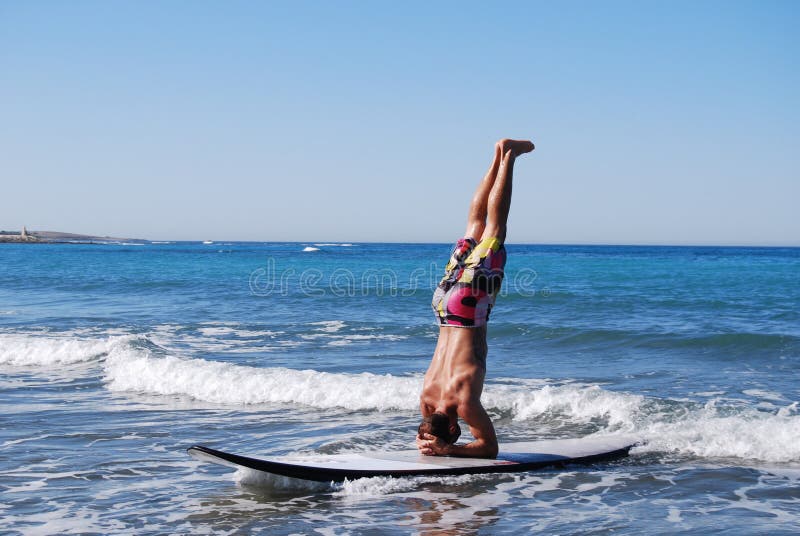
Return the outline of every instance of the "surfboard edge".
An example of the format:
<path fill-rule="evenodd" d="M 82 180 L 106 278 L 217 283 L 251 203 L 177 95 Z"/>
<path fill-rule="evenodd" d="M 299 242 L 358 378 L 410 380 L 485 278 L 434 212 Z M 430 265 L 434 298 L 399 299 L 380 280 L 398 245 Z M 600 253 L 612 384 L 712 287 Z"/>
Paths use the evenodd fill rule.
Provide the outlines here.
<path fill-rule="evenodd" d="M 639 444 L 638 440 L 613 450 L 579 457 L 570 457 L 553 455 L 546 459 L 523 462 L 503 459 L 501 464 L 473 467 L 464 467 L 458 468 L 435 466 L 429 469 L 387 470 L 368 470 L 310 467 L 295 463 L 288 463 L 274 460 L 254 458 L 230 453 L 199 445 L 190 446 L 186 451 L 195 459 L 236 468 L 245 468 L 292 478 L 322 482 L 340 482 L 359 478 L 417 476 L 455 476 L 469 474 L 523 472 L 550 467 L 561 467 L 569 465 L 585 465 L 618 459 L 628 456 L 630 449 Z M 508 458 L 514 457 L 512 452 Z"/>

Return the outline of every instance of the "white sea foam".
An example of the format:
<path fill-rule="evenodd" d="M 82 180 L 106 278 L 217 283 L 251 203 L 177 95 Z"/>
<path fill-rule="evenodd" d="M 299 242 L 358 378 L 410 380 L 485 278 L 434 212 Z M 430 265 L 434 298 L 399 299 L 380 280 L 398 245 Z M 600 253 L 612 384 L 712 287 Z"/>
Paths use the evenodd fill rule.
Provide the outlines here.
<path fill-rule="evenodd" d="M 202 401 L 226 404 L 294 403 L 319 408 L 341 408 L 351 410 L 413 410 L 417 408 L 422 376 L 395 376 L 389 375 L 337 373 L 281 368 L 259 368 L 205 360 L 151 355 L 148 351 L 134 347 L 117 347 L 105 361 L 106 380 L 110 389 L 117 391 L 131 391 L 165 395 L 183 395 Z M 484 392 L 483 403 L 490 409 L 508 412 L 518 421 L 546 414 L 558 413 L 576 421 L 585 422 L 600 418 L 608 419 L 610 424 L 630 423 L 642 400 L 640 396 L 607 391 L 595 386 L 572 384 L 560 386 L 545 385 L 537 389 L 527 385 L 488 384 Z"/>
<path fill-rule="evenodd" d="M 360 327 L 352 328 L 349 332 L 343 333 L 342 330 L 347 326 L 345 322 L 338 320 L 315 322 L 306 324 L 311 327 L 311 331 L 300 335 L 300 338 L 307 341 L 315 341 L 324 342 L 328 346 L 345 346 L 354 342 L 375 340 L 392 341 L 397 341 L 407 339 L 406 335 L 375 333 L 376 328 L 366 327 Z M 356 330 L 358 333 L 351 332 Z"/>
<path fill-rule="evenodd" d="M 337 490 L 334 495 L 349 497 L 370 497 L 403 491 L 417 487 L 418 483 L 413 479 L 400 479 L 388 477 L 372 477 L 370 478 L 361 478 L 353 480 L 348 480 L 336 485 Z"/>
<path fill-rule="evenodd" d="M 27 335 L 0 333 L 0 366 L 21 366 L 43 368 L 55 365 L 94 363 L 102 366 L 107 388 L 113 391 L 178 396 L 218 404 L 292 404 L 324 409 L 340 408 L 344 410 L 417 412 L 422 375 L 406 376 L 322 372 L 274 367 L 261 368 L 180 356 L 173 351 L 155 352 L 147 339 L 128 335 L 99 338 L 53 336 L 41 333 Z M 800 463 L 800 412 L 798 401 L 786 401 L 765 412 L 753 404 L 733 404 L 723 399 L 713 399 L 704 405 L 651 398 L 579 383 L 554 384 L 545 380 L 521 380 L 505 378 L 487 382 L 482 399 L 489 412 L 500 413 L 515 422 L 512 427 L 536 427 L 538 423 L 557 422 L 564 425 L 587 423 L 605 433 L 622 432 L 634 434 L 647 441 L 634 452 L 667 453 L 704 458 L 738 459 L 780 463 Z M 340 322 L 327 322 L 314 325 L 319 331 L 335 335 L 346 326 Z M 96 368 L 79 368 L 79 374 L 95 374 Z M 758 392 L 777 401 L 776 393 Z"/>
<path fill-rule="evenodd" d="M 326 321 L 312 322 L 307 324 L 310 326 L 314 326 L 317 331 L 328 333 L 333 333 L 339 331 L 346 326 L 345 322 L 338 320 L 332 320 L 330 321 Z"/>
<path fill-rule="evenodd" d="M 240 324 L 231 322 L 207 322 L 197 329 L 197 334 L 187 331 L 183 325 L 165 324 L 155 326 L 147 337 L 156 344 L 169 350 L 175 350 L 179 348 L 185 353 L 187 348 L 193 352 L 236 353 L 267 352 L 282 348 L 292 347 L 303 344 L 299 341 L 275 338 L 285 332 L 268 330 L 247 330 L 235 328 Z M 263 339 L 270 339 L 267 345 Z"/>
<path fill-rule="evenodd" d="M 560 421 L 578 423 L 599 422 L 605 431 L 622 431 L 635 434 L 646 440 L 646 445 L 638 448 L 638 452 L 669 452 L 710 458 L 739 458 L 775 462 L 800 461 L 800 416 L 795 402 L 775 412 L 766 412 L 747 407 L 734 409 L 711 402 L 694 410 L 688 403 L 675 408 L 660 401 L 633 394 L 610 391 L 597 386 L 572 383 L 555 385 L 504 380 L 498 384 L 488 382 L 481 400 L 489 410 L 507 413 L 516 421 L 551 419 L 556 416 Z M 422 380 L 420 376 L 333 373 L 281 368 L 259 368 L 195 359 L 155 356 L 140 348 L 118 345 L 111 350 L 105 364 L 106 378 L 110 390 L 186 396 L 202 401 L 225 404 L 299 404 L 317 408 L 340 408 L 348 410 L 399 411 L 416 411 Z M 334 330 L 338 325 L 328 324 Z"/>
<path fill-rule="evenodd" d="M 749 409 L 730 415 L 712 406 L 686 412 L 675 420 L 675 415 L 644 409 L 645 399 L 641 396 L 607 391 L 595 386 L 568 385 L 530 390 L 513 386 L 488 384 L 483 395 L 484 404 L 491 410 L 509 411 L 515 420 L 534 419 L 558 413 L 564 420 L 583 423 L 596 419 L 606 419 L 608 429 L 619 429 L 642 436 L 647 442 L 639 452 L 668 452 L 712 458 L 737 458 L 776 462 L 800 461 L 800 416 L 788 409 L 783 413 L 772 414 Z M 367 374 L 336 374 L 306 370 L 302 371 L 279 368 L 260 369 L 207 361 L 143 356 L 125 357 L 114 354 L 107 360 L 107 379 L 111 390 L 131 391 L 188 396 L 210 402 L 231 404 L 290 403 L 322 408 L 343 408 L 353 410 L 415 410 L 422 378 Z"/>
<path fill-rule="evenodd" d="M 497 475 L 428 476 L 398 479 L 390 477 L 372 477 L 347 480 L 338 483 L 332 482 L 318 482 L 291 478 L 239 467 L 234 475 L 234 480 L 243 485 L 258 487 L 268 491 L 333 491 L 333 495 L 350 499 L 370 498 L 376 496 L 409 491 L 417 489 L 420 485 L 433 483 L 443 485 L 461 486 L 471 482 L 490 479 L 495 480 Z"/>
<path fill-rule="evenodd" d="M 196 359 L 186 359 L 173 356 L 157 357 L 137 348 L 118 348 L 105 361 L 105 376 L 109 389 L 117 391 L 130 391 L 164 395 L 182 395 L 206 402 L 230 404 L 296 403 L 319 408 L 343 408 L 361 410 L 411 409 L 415 406 L 420 387 L 420 378 L 369 374 L 345 374 L 281 368 L 257 368 Z"/>
<path fill-rule="evenodd" d="M 436 484 L 450 486 L 462 486 L 468 483 L 484 480 L 496 480 L 496 474 L 475 474 L 471 475 L 445 476 L 420 476 L 411 478 L 373 477 L 355 479 L 333 484 L 335 491 L 332 495 L 350 498 L 368 498 L 376 496 L 409 491 L 414 490 L 425 484 Z"/>
<path fill-rule="evenodd" d="M 696 392 L 692 393 L 694 396 L 707 397 L 723 395 L 725 394 L 725 391 L 703 391 L 699 392 Z"/>
<path fill-rule="evenodd" d="M 262 330 L 250 330 L 238 329 L 233 331 L 233 335 L 239 338 L 253 338 L 270 337 L 274 337 L 286 333 L 282 331 Z"/>
<path fill-rule="evenodd" d="M 213 326 L 211 327 L 206 327 L 198 328 L 198 331 L 203 335 L 207 337 L 215 337 L 221 335 L 226 335 L 231 334 L 234 330 L 232 328 L 225 326 Z"/>
<path fill-rule="evenodd" d="M 345 346 L 355 342 L 361 342 L 369 340 L 398 341 L 408 338 L 402 335 L 386 334 L 352 334 L 332 335 L 328 333 L 304 334 L 300 337 L 305 340 L 330 339 L 325 344 L 329 346 Z"/>
<path fill-rule="evenodd" d="M 644 400 L 642 396 L 605 390 L 595 385 L 570 384 L 558 386 L 546 385 L 536 389 L 515 385 L 490 385 L 486 386 L 482 399 L 485 406 L 501 410 L 510 411 L 513 417 L 519 420 L 530 419 L 549 414 L 559 413 L 579 422 L 587 422 L 600 418 L 607 419 L 609 425 L 621 425 L 633 422 Z"/>
<path fill-rule="evenodd" d="M 273 337 L 283 333 L 275 331 L 267 330 L 262 331 L 237 329 L 229 326 L 212 326 L 208 327 L 201 327 L 197 329 L 201 334 L 207 337 L 230 336 L 241 338 Z"/>
<path fill-rule="evenodd" d="M 750 408 L 741 409 L 732 414 L 725 410 L 718 408 L 714 402 L 710 402 L 701 409 L 688 412 L 679 419 L 667 420 L 660 416 L 651 416 L 637 428 L 629 424 L 628 429 L 636 429 L 647 439 L 647 443 L 636 450 L 640 452 L 673 452 L 707 458 L 737 458 L 776 462 L 800 462 L 800 417 L 796 411 L 796 403 L 774 413 L 763 412 Z"/>
<path fill-rule="evenodd" d="M 769 391 L 760 389 L 747 389 L 742 391 L 742 393 L 752 397 L 772 401 L 783 402 L 787 401 L 785 397 L 779 393 Z"/>
<path fill-rule="evenodd" d="M 234 480 L 243 485 L 248 486 L 258 487 L 268 491 L 272 490 L 277 491 L 321 491 L 330 489 L 331 485 L 330 483 L 298 479 L 253 470 L 245 468 L 239 468 L 234 475 Z"/>
<path fill-rule="evenodd" d="M 0 365 L 29 366 L 45 366 L 63 364 L 73 364 L 93 361 L 105 355 L 113 348 L 121 346 L 125 347 L 129 337 L 115 337 L 104 339 L 85 339 L 55 336 L 0 334 Z"/>
<path fill-rule="evenodd" d="M 316 247 L 307 246 L 301 251 L 305 252 L 309 252 L 318 251 L 321 249 Z"/>

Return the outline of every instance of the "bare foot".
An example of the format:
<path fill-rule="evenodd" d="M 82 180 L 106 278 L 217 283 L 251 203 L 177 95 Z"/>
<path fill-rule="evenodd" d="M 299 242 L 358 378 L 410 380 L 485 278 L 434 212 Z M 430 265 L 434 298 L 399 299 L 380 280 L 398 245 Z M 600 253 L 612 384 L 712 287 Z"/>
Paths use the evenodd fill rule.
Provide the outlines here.
<path fill-rule="evenodd" d="M 534 145 L 531 141 L 525 140 L 520 140 L 502 139 L 496 143 L 496 146 L 500 148 L 502 154 L 505 155 L 508 151 L 512 151 L 512 156 L 516 157 L 522 154 L 530 152 L 534 150 Z"/>

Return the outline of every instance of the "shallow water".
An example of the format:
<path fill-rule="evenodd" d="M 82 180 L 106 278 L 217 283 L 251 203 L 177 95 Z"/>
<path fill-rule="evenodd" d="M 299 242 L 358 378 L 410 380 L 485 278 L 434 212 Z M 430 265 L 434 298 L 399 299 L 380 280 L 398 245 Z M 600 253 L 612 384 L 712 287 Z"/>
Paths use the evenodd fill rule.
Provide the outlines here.
<path fill-rule="evenodd" d="M 184 450 L 193 444 L 255 454 L 332 453 L 411 447 L 417 420 L 417 397 L 437 332 L 429 307 L 431 291 L 449 255 L 450 245 L 338 244 L 173 243 L 137 245 L 2 245 L 0 258 L 0 526 L 10 533 L 223 533 L 507 533 L 536 529 L 556 533 L 666 533 L 755 534 L 800 532 L 800 249 L 510 246 L 506 283 L 491 320 L 489 367 L 483 401 L 495 421 L 501 442 L 631 432 L 646 440 L 629 458 L 612 463 L 515 475 L 487 475 L 440 478 L 364 479 L 329 486 L 265 477 L 194 461 Z"/>

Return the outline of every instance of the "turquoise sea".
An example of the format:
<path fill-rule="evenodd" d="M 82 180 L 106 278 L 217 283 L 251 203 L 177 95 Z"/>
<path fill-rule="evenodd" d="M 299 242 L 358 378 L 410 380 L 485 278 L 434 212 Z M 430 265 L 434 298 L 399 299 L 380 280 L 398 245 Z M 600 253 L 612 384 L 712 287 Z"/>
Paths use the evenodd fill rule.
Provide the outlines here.
<path fill-rule="evenodd" d="M 490 322 L 488 372 L 483 401 L 495 421 L 500 442 L 627 433 L 645 440 L 626 459 L 592 466 L 551 469 L 529 474 L 359 480 L 331 485 L 271 479 L 195 461 L 185 451 L 194 444 L 249 454 L 336 453 L 410 448 L 418 420 L 418 394 L 438 332 L 430 307 L 431 294 L 451 250 L 452 244 L 166 242 L 0 246 L 0 534 L 514 534 L 538 531 L 555 534 L 797 534 L 800 525 L 800 248 L 556 246 L 508 245 L 507 277 Z"/>

